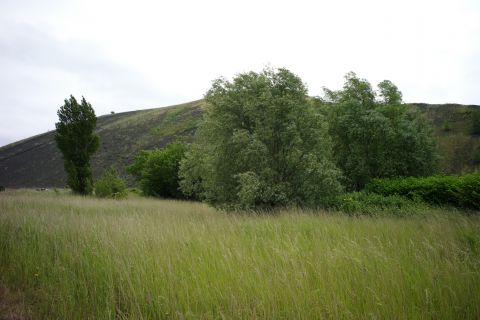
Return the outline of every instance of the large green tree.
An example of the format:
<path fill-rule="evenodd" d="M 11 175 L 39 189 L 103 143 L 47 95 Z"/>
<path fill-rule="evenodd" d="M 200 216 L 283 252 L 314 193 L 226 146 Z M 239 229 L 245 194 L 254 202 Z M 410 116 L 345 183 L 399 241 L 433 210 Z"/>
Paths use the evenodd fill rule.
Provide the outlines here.
<path fill-rule="evenodd" d="M 218 207 L 247 209 L 268 208 L 279 206 L 290 206 L 315 207 L 326 203 L 342 189 L 339 180 L 340 172 L 333 163 L 331 156 L 331 146 L 326 122 L 321 114 L 314 109 L 307 96 L 307 89 L 299 77 L 285 69 L 266 69 L 259 73 L 251 72 L 237 75 L 232 82 L 222 79 L 216 80 L 206 95 L 207 109 L 203 122 L 197 132 L 195 141 L 181 164 L 180 173 L 182 190 L 189 195 L 194 195 Z"/>
<path fill-rule="evenodd" d="M 334 143 L 334 156 L 337 164 L 343 171 L 348 189 L 357 190 L 362 188 L 373 178 L 380 178 L 400 176 L 425 176 L 435 172 L 437 160 L 436 146 L 432 130 L 426 121 L 423 115 L 402 103 L 402 94 L 392 82 L 387 80 L 381 82 L 375 92 L 367 80 L 358 77 L 352 72 L 345 75 L 345 82 L 342 90 L 336 91 L 325 89 L 325 102 L 322 106 L 329 110 L 330 133 Z"/>
<path fill-rule="evenodd" d="M 69 99 L 65 99 L 64 104 L 57 112 L 60 121 L 56 123 L 55 141 L 63 156 L 65 169 L 67 174 L 67 185 L 71 188 L 73 192 L 81 194 L 91 194 L 93 188 L 90 158 L 98 148 L 99 144 L 99 138 L 94 132 L 96 125 L 97 118 L 91 104 L 86 101 L 83 96 L 80 105 L 72 95 Z"/>

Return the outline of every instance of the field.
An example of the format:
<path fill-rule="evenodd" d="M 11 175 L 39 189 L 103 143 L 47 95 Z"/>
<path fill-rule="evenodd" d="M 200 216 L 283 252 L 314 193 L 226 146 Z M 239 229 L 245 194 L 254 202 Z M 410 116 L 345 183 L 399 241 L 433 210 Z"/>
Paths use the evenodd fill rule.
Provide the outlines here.
<path fill-rule="evenodd" d="M 233 214 L 217 211 L 203 204 L 132 197 L 121 201 L 84 198 L 61 193 L 20 190 L 0 193 L 0 284 L 15 292 L 21 292 L 34 319 L 195 319 L 199 318 L 250 319 L 258 318 L 275 319 L 357 319 L 480 319 L 480 217 L 476 215 L 467 216 L 450 210 L 432 209 L 421 216 L 404 218 L 384 217 L 350 217 L 334 212 L 307 212 L 292 210 L 270 215 Z"/>

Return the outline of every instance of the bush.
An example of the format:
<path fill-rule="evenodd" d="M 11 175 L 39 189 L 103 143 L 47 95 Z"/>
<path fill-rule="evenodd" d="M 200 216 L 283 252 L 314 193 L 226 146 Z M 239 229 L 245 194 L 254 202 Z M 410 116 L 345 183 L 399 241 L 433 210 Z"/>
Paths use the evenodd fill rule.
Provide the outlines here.
<path fill-rule="evenodd" d="M 100 179 L 95 182 L 94 187 L 94 191 L 96 196 L 106 198 L 106 197 L 117 198 L 122 198 L 126 197 L 127 193 L 125 182 L 119 177 L 117 171 L 112 167 L 104 172 Z"/>
<path fill-rule="evenodd" d="M 365 190 L 370 193 L 374 193 L 385 196 L 397 195 L 404 196 L 413 200 L 421 200 L 431 204 L 440 205 L 450 205 L 463 208 L 480 209 L 480 173 L 473 173 L 461 176 L 433 176 L 425 178 L 418 178 L 410 177 L 406 178 L 384 179 L 375 179 L 366 186 Z"/>
<path fill-rule="evenodd" d="M 163 149 L 159 149 L 147 151 L 143 150 L 136 157 L 133 164 L 127 167 L 127 172 L 133 175 L 137 180 L 144 195 L 171 198 L 185 198 L 179 187 L 179 179 L 178 175 L 179 167 L 179 163 L 187 149 L 187 145 L 182 142 L 173 142 Z"/>
<path fill-rule="evenodd" d="M 338 197 L 332 207 L 349 215 L 367 215 L 371 216 L 376 215 L 386 215 L 384 214 L 399 216 L 415 215 L 425 211 L 426 206 L 423 202 L 413 201 L 403 196 L 395 195 L 386 196 L 374 193 L 358 192 L 351 192 Z"/>

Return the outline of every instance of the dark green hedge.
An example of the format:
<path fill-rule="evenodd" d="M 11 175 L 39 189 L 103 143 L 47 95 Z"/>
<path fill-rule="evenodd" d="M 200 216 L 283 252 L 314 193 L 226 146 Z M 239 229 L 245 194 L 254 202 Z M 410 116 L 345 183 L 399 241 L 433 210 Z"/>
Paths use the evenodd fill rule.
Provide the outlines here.
<path fill-rule="evenodd" d="M 424 178 L 406 177 L 408 178 L 380 179 L 375 179 L 366 186 L 365 191 L 370 193 L 374 193 L 386 196 L 397 195 L 404 196 L 410 199 L 423 201 L 431 204 L 440 205 L 450 205 L 458 207 L 474 209 L 480 209 L 480 172 L 458 176 L 432 176 Z"/>
<path fill-rule="evenodd" d="M 397 195 L 390 195 L 386 196 L 374 193 L 358 192 L 350 192 L 337 197 L 335 203 L 333 203 L 331 207 L 336 210 L 341 211 L 346 214 L 356 216 L 364 215 L 375 216 L 385 215 L 396 216 L 403 216 L 418 215 L 426 212 L 428 205 L 422 202 L 413 201 L 405 197 Z"/>

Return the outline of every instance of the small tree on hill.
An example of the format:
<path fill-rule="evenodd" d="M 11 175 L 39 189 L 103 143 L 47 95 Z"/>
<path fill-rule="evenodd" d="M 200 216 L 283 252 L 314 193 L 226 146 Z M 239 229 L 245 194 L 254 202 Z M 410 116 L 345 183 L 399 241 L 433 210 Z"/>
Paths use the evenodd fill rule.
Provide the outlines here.
<path fill-rule="evenodd" d="M 65 100 L 65 104 L 59 109 L 57 113 L 59 120 L 56 125 L 55 141 L 63 156 L 64 162 L 64 167 L 67 174 L 67 183 L 73 192 L 81 194 L 91 194 L 93 188 L 90 162 L 90 158 L 98 148 L 99 144 L 99 137 L 94 132 L 96 125 L 96 116 L 91 104 L 86 101 L 83 96 L 80 105 L 72 95 L 70 98 Z"/>
<path fill-rule="evenodd" d="M 267 69 L 259 73 L 251 72 L 238 75 L 232 82 L 222 79 L 216 80 L 206 95 L 208 105 L 203 123 L 198 130 L 194 143 L 181 164 L 181 188 L 187 194 L 199 197 L 218 207 L 249 209 L 269 208 L 277 206 L 291 206 L 314 207 L 324 204 L 340 191 L 341 187 L 338 181 L 340 173 L 331 159 L 331 144 L 327 132 L 327 125 L 322 115 L 315 111 L 307 98 L 307 90 L 301 79 L 286 69 Z"/>

